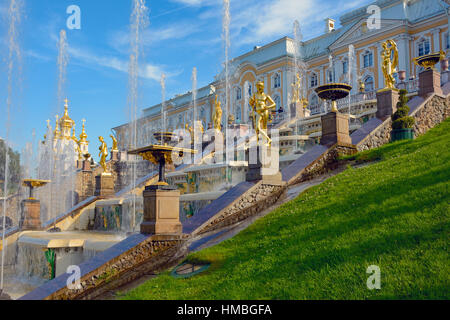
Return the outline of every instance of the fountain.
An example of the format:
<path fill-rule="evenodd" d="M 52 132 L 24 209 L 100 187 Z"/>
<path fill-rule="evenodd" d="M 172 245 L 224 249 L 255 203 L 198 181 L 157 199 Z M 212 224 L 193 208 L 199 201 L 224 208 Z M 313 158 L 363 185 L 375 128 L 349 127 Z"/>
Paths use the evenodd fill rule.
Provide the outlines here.
<path fill-rule="evenodd" d="M 33 190 L 36 188 L 42 187 L 51 182 L 50 180 L 31 179 L 27 179 L 23 180 L 23 186 L 25 186 L 29 188 L 29 198 L 27 199 L 34 200 L 35 200 L 33 193 Z"/>
<path fill-rule="evenodd" d="M 191 149 L 187 149 L 168 145 L 168 141 L 174 141 L 172 133 L 165 133 L 159 132 L 155 134 L 155 138 L 159 139 L 160 144 L 156 145 L 151 145 L 134 150 L 129 151 L 130 154 L 138 155 L 147 160 L 159 166 L 159 178 L 158 182 L 146 187 L 143 193 L 144 201 L 144 217 L 140 228 L 142 233 L 149 234 L 167 234 L 180 235 L 182 231 L 182 227 L 179 214 L 180 206 L 179 202 L 180 196 L 180 191 L 175 187 L 171 186 L 166 182 L 165 175 L 165 170 L 166 164 L 173 164 L 173 154 L 181 158 L 186 154 L 194 154 L 198 151 Z"/>
<path fill-rule="evenodd" d="M 319 86 L 315 90 L 315 91 L 321 99 L 327 100 L 332 102 L 332 106 L 331 111 L 336 113 L 338 112 L 337 105 L 337 100 L 342 99 L 348 96 L 352 88 L 353 87 L 349 85 L 344 83 L 331 83 Z"/>
<path fill-rule="evenodd" d="M 419 66 L 424 68 L 425 70 L 429 70 L 434 69 L 434 66 L 441 61 L 445 59 L 445 54 L 444 50 L 439 52 L 420 56 L 413 59 L 414 63 Z"/>
<path fill-rule="evenodd" d="M 14 82 L 17 70 L 20 70 L 21 54 L 21 50 L 18 41 L 18 29 L 22 16 L 22 10 L 23 4 L 22 0 L 10 0 L 8 11 L 9 24 L 8 33 L 8 59 L 7 63 L 8 69 L 7 73 L 8 77 L 6 106 L 5 127 L 6 131 L 4 140 L 6 149 L 8 151 L 8 143 L 11 124 L 11 117 L 10 119 L 13 103 L 13 88 L 21 87 L 19 82 L 16 86 Z M 9 172 L 9 157 L 8 152 L 6 152 L 5 161 L 4 184 L 3 188 L 4 192 L 2 225 L 2 244 L 5 244 L 6 224 L 7 203 Z M 6 245 L 2 250 L 1 256 L 0 275 L 0 296 L 2 296 L 4 288 L 4 275 L 5 257 Z"/>

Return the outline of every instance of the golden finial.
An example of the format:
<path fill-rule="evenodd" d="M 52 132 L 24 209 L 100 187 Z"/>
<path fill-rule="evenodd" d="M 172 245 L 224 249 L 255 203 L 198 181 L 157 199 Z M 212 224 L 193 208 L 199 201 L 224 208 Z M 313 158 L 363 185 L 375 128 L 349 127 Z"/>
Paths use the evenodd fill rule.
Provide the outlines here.
<path fill-rule="evenodd" d="M 87 135 L 85 129 L 85 124 L 86 120 L 84 119 L 82 119 L 82 131 L 80 135 L 80 140 L 79 138 L 80 143 L 88 143 L 87 139 Z"/>
<path fill-rule="evenodd" d="M 54 136 L 55 138 L 59 138 L 60 134 L 59 125 L 59 116 L 57 115 L 55 116 L 56 120 L 55 125 Z"/>
<path fill-rule="evenodd" d="M 46 120 L 47 126 L 47 128 L 50 128 L 50 120 L 48 119 Z"/>

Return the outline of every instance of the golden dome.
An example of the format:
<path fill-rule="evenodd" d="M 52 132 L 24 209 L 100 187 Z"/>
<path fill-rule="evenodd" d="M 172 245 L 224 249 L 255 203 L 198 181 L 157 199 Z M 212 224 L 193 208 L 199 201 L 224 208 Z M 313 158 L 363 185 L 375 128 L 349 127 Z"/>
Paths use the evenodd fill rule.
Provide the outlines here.
<path fill-rule="evenodd" d="M 68 100 L 66 97 L 65 102 L 65 110 L 64 115 L 60 120 L 60 124 L 61 128 L 66 128 L 70 129 L 73 127 L 74 123 L 74 121 L 69 117 L 68 112 Z"/>

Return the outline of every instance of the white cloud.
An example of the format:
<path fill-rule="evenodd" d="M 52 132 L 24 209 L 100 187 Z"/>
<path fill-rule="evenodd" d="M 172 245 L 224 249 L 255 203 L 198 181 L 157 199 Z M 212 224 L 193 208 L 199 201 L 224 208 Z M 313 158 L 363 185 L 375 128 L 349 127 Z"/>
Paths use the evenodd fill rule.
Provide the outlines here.
<path fill-rule="evenodd" d="M 318 26 L 325 18 L 330 17 L 338 18 L 343 13 L 351 9 L 359 8 L 362 4 L 369 2 L 369 0 L 356 0 L 352 1 L 344 0 L 333 1 L 317 0 L 272 0 L 259 3 L 259 10 L 255 10 L 255 5 L 253 1 L 240 0 L 236 5 L 236 1 L 231 3 L 232 14 L 231 27 L 235 30 L 238 35 L 237 39 L 239 44 L 245 44 L 261 42 L 265 41 L 274 37 L 281 37 L 285 35 L 292 36 L 293 22 L 297 19 L 304 30 L 312 31 L 312 34 L 306 34 L 307 39 L 321 34 L 324 28 Z"/>
<path fill-rule="evenodd" d="M 172 0 L 170 1 L 175 2 L 191 6 L 197 6 L 205 2 L 204 0 Z"/>
<path fill-rule="evenodd" d="M 68 50 L 71 57 L 79 60 L 85 64 L 106 67 L 118 71 L 125 73 L 128 73 L 128 68 L 129 62 L 125 60 L 116 57 L 108 56 L 98 56 L 86 50 L 70 47 Z M 140 69 L 139 76 L 143 78 L 159 81 L 163 70 L 158 66 L 150 64 L 144 64 Z"/>

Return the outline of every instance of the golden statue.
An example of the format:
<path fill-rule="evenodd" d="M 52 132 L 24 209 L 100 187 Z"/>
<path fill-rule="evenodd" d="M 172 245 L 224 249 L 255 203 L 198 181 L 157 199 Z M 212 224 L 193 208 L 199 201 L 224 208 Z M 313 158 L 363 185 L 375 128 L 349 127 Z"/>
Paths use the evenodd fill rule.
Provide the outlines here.
<path fill-rule="evenodd" d="M 386 85 L 385 89 L 395 89 L 395 79 L 392 75 L 395 73 L 398 66 L 398 51 L 396 43 L 392 40 L 388 40 L 382 43 L 382 47 L 383 49 L 381 53 L 382 65 L 382 69 L 385 80 Z"/>
<path fill-rule="evenodd" d="M 222 127 L 221 125 L 222 117 L 222 113 L 221 104 L 219 100 L 218 101 L 218 97 L 216 94 L 215 101 L 215 108 L 214 113 L 212 119 L 214 124 L 214 128 L 217 130 L 221 131 Z"/>
<path fill-rule="evenodd" d="M 110 136 L 113 142 L 112 151 L 117 152 L 118 150 L 118 144 L 117 139 L 114 137 L 115 136 L 111 134 Z"/>
<path fill-rule="evenodd" d="M 100 143 L 101 141 L 101 145 L 99 148 L 100 152 L 99 153 L 100 161 L 100 165 L 102 166 L 104 173 L 107 173 L 106 159 L 108 155 L 107 145 L 105 142 L 103 137 L 101 135 L 99 138 Z"/>
<path fill-rule="evenodd" d="M 267 140 L 267 146 L 270 146 L 272 141 L 269 137 L 266 131 L 267 129 L 267 124 L 269 120 L 270 110 L 276 108 L 276 104 L 270 96 L 264 93 L 264 84 L 261 80 L 256 83 L 257 92 L 250 99 L 249 103 L 252 108 L 252 116 L 255 126 L 257 142 L 259 141 L 259 134 L 261 133 Z"/>
<path fill-rule="evenodd" d="M 295 103 L 300 103 L 300 97 L 301 79 L 299 73 L 296 74 L 296 78 L 297 80 L 291 85 L 292 87 L 292 102 Z"/>
<path fill-rule="evenodd" d="M 185 130 L 190 134 L 192 142 L 194 139 L 194 130 L 192 126 L 191 128 L 187 122 L 185 125 Z"/>

